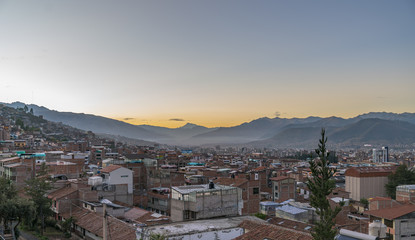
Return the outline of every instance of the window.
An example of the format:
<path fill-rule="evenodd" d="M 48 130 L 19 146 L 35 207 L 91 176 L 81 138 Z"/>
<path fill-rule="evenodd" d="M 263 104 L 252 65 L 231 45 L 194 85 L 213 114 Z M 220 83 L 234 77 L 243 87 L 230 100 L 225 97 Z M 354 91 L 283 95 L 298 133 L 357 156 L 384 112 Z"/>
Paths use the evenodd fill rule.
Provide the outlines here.
<path fill-rule="evenodd" d="M 184 213 L 184 218 L 185 220 L 194 219 L 196 218 L 196 212 L 191 211 L 189 210 L 185 210 Z"/>
<path fill-rule="evenodd" d="M 258 180 L 259 178 L 259 177 L 258 173 L 255 173 L 255 180 Z"/>
<path fill-rule="evenodd" d="M 384 223 L 387 227 L 392 228 L 393 228 L 393 221 L 386 219 L 384 219 Z"/>
<path fill-rule="evenodd" d="M 278 191 L 278 185 L 275 185 L 275 191 Z"/>
<path fill-rule="evenodd" d="M 259 194 L 259 188 L 253 188 L 253 194 Z"/>

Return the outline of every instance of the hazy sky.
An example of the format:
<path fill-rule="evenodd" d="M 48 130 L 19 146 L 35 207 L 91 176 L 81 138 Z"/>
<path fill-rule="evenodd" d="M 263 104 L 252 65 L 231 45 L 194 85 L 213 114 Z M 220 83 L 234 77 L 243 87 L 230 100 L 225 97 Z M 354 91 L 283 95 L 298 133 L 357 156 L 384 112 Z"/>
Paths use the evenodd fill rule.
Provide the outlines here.
<path fill-rule="evenodd" d="M 244 1 L 240 0 L 178 1 L 110 1 L 96 0 L 40 1 L 0 0 L 0 102 L 20 101 L 40 105 L 60 111 L 84 112 L 119 119 L 127 119 L 131 123 L 178 127 L 188 122 L 209 126 L 232 126 L 261 117 L 280 117 L 332 116 L 349 117 L 370 111 L 415 112 L 415 1 L 366 0 L 328 1 Z"/>

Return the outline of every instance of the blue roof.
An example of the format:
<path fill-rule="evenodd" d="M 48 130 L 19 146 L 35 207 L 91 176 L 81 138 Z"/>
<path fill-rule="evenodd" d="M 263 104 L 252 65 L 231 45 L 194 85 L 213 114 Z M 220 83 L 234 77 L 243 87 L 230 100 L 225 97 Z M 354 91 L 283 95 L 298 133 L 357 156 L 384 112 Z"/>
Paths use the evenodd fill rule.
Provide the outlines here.
<path fill-rule="evenodd" d="M 307 210 L 302 209 L 288 205 L 284 205 L 282 206 L 277 208 L 277 210 L 279 210 L 293 214 L 299 214 L 305 212 L 307 212 Z"/>
<path fill-rule="evenodd" d="M 260 202 L 260 205 L 269 206 L 277 206 L 282 204 L 280 204 L 275 202 L 269 201 L 263 201 L 265 202 Z"/>
<path fill-rule="evenodd" d="M 205 165 L 205 163 L 201 163 L 191 162 L 186 165 L 195 166 L 201 166 Z"/>

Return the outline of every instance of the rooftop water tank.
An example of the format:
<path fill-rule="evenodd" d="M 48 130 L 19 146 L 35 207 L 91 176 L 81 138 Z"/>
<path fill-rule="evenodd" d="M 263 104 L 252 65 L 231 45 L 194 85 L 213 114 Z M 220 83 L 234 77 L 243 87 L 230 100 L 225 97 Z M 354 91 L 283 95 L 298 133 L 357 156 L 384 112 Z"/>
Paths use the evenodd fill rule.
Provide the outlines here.
<path fill-rule="evenodd" d="M 376 220 L 370 224 L 369 225 L 369 235 L 374 236 L 381 238 L 386 238 L 386 232 L 387 228 L 385 224 L 378 220 Z"/>
<path fill-rule="evenodd" d="M 88 185 L 92 186 L 101 185 L 102 183 L 102 177 L 98 176 L 92 176 L 94 177 L 89 177 L 88 180 Z"/>

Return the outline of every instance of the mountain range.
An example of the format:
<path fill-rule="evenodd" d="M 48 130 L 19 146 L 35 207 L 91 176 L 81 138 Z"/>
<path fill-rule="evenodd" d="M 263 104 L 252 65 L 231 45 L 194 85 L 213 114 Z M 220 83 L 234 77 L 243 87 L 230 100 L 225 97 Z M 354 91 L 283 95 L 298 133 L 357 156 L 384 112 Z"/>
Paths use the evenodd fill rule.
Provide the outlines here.
<path fill-rule="evenodd" d="M 329 143 L 334 147 L 358 147 L 364 144 L 411 146 L 415 143 L 415 113 L 401 113 L 373 112 L 364 114 L 348 119 L 336 117 L 323 118 L 319 117 L 295 118 L 261 118 L 232 127 L 209 128 L 190 123 L 178 128 L 170 128 L 147 125 L 134 125 L 120 121 L 90 114 L 66 112 L 60 112 L 36 105 L 30 104 L 28 107 L 33 109 L 34 115 L 42 115 L 46 120 L 63 123 L 73 127 L 99 134 L 108 134 L 133 139 L 138 139 L 172 145 L 187 146 L 214 145 L 243 145 L 257 147 L 286 148 L 315 148 L 322 128 L 326 128 Z M 23 108 L 26 104 L 19 102 L 2 104 L 15 108 Z"/>

